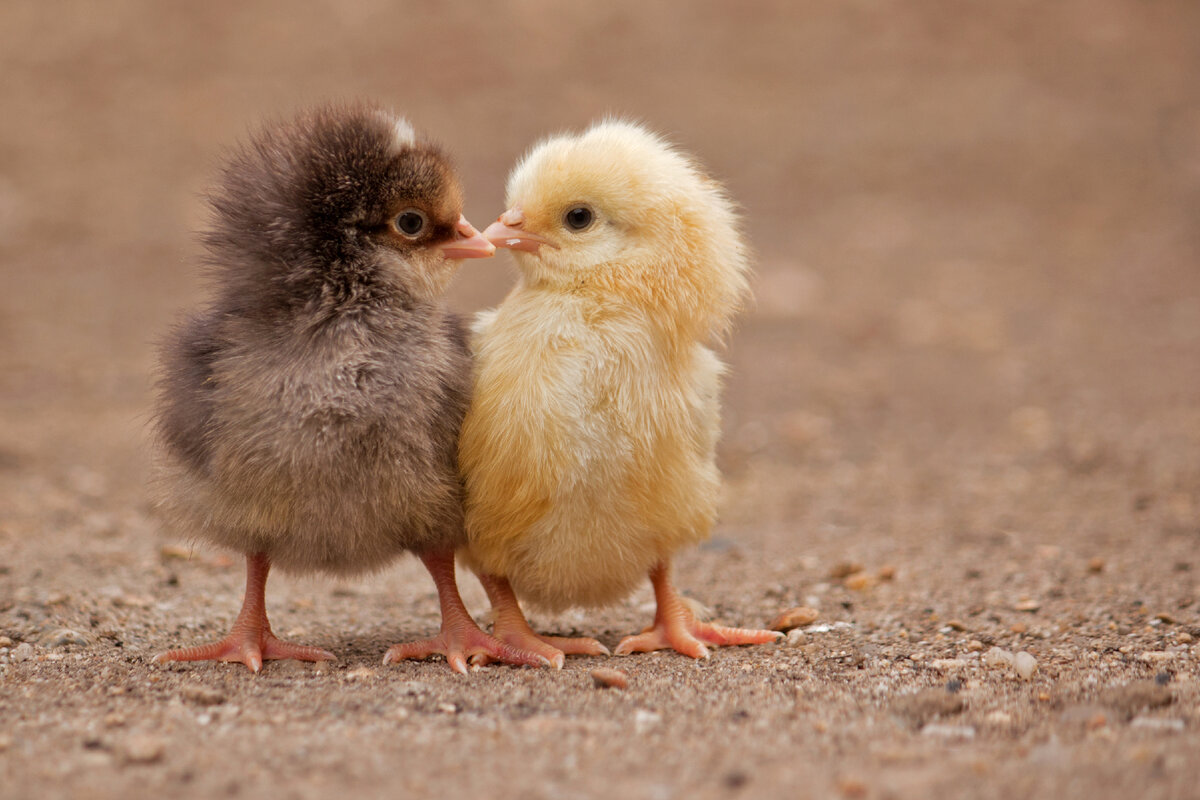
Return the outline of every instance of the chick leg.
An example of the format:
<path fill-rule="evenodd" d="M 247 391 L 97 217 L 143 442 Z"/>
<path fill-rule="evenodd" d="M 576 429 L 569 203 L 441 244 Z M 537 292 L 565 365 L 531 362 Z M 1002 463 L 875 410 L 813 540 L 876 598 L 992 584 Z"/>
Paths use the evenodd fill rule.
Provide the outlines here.
<path fill-rule="evenodd" d="M 442 614 L 442 627 L 439 636 L 421 641 L 395 645 L 385 654 L 384 665 L 407 659 L 422 659 L 435 654 L 443 655 L 452 669 L 466 675 L 468 657 L 481 656 L 488 660 L 520 665 L 543 666 L 550 664 L 548 659 L 537 653 L 507 644 L 481 630 L 468 613 L 458 591 L 455 578 L 454 555 L 452 551 L 440 551 L 419 555 L 430 573 L 437 588 Z"/>
<path fill-rule="evenodd" d="M 265 611 L 265 585 L 270 566 L 269 557 L 264 553 L 247 555 L 247 577 L 243 605 L 229 634 L 219 642 L 207 645 L 173 650 L 157 655 L 153 662 L 212 660 L 243 663 L 257 674 L 265 660 L 295 659 L 305 661 L 335 660 L 334 654 L 319 648 L 292 644 L 278 639 L 273 634 Z"/>
<path fill-rule="evenodd" d="M 494 616 L 493 633 L 498 639 L 518 648 L 535 652 L 546 658 L 554 669 L 561 669 L 566 655 L 609 655 L 608 649 L 595 639 L 583 637 L 576 638 L 539 635 L 532 630 L 521 610 L 513 589 L 507 579 L 496 575 L 481 574 L 479 578 L 492 604 Z"/>
<path fill-rule="evenodd" d="M 670 648 L 693 658 L 706 658 L 710 655 L 706 645 L 732 645 L 761 644 L 777 640 L 782 635 L 775 631 L 731 628 L 698 621 L 671 583 L 669 562 L 664 560 L 651 569 L 649 574 L 656 598 L 657 607 L 654 623 L 640 634 L 624 638 L 618 645 L 615 652 L 620 655 Z"/>

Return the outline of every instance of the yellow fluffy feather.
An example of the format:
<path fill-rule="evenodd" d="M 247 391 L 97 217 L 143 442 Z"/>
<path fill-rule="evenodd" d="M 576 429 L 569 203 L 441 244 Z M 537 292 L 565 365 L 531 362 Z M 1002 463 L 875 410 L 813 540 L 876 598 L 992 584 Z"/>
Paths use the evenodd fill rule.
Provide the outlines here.
<path fill-rule="evenodd" d="M 486 233 L 495 245 L 512 249 L 522 277 L 501 305 L 478 318 L 472 344 L 476 360 L 473 397 L 460 438 L 460 465 L 467 489 L 465 562 L 482 575 L 505 579 L 520 598 L 550 610 L 615 602 L 679 549 L 707 538 L 716 515 L 721 481 L 713 459 L 719 428 L 719 395 L 723 365 L 708 344 L 724 335 L 747 294 L 748 253 L 738 230 L 738 215 L 723 190 L 688 157 L 637 125 L 607 120 L 578 135 L 560 135 L 540 143 L 515 167 L 507 186 L 508 211 Z"/>

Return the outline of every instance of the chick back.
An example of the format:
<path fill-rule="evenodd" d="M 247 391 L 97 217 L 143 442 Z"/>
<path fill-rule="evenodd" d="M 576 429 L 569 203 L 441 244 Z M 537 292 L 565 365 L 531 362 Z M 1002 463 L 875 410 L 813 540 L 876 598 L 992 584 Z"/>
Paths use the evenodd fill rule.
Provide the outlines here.
<path fill-rule="evenodd" d="M 546 609 L 608 604 L 628 594 L 655 562 L 708 535 L 716 515 L 721 482 L 714 461 L 719 424 L 718 396 L 723 368 L 713 351 L 695 342 L 670 342 L 641 315 L 617 307 L 603 308 L 577 295 L 518 288 L 473 341 L 476 358 L 474 394 L 460 440 L 460 461 L 467 489 L 466 522 L 470 544 L 464 558 L 473 568 L 507 577 L 521 598 Z"/>
<path fill-rule="evenodd" d="M 162 506 L 180 529 L 242 552 L 267 552 L 278 566 L 296 571 L 358 572 L 379 568 L 402 551 L 458 546 L 463 542 L 461 492 L 456 467 L 456 440 L 468 399 L 470 360 L 459 321 L 439 306 L 389 303 L 373 310 L 316 322 L 302 317 L 280 322 L 215 309 L 184 324 L 165 347 L 157 426 L 165 455 L 161 473 Z"/>

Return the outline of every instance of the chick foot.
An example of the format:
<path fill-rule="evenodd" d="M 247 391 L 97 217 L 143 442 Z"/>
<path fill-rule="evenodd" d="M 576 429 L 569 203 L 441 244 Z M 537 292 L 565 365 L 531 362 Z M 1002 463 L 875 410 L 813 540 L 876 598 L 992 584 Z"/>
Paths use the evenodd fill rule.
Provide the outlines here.
<path fill-rule="evenodd" d="M 709 651 L 706 645 L 716 646 L 761 644 L 778 640 L 783 635 L 775 631 L 733 628 L 702 622 L 697 619 L 671 583 L 669 562 L 663 561 L 650 571 L 650 578 L 654 589 L 657 606 L 654 623 L 640 634 L 626 637 L 618 645 L 615 651 L 617 655 L 626 655 L 637 652 L 648 652 L 663 649 L 671 649 L 693 658 L 708 658 Z"/>
<path fill-rule="evenodd" d="M 453 552 L 443 551 L 419 556 L 434 580 L 438 592 L 442 615 L 441 633 L 436 637 L 420 641 L 395 645 L 384 656 L 383 663 L 388 664 L 408 659 L 423 659 L 436 654 L 443 655 L 451 668 L 462 675 L 467 673 L 467 659 L 486 659 L 485 663 L 496 661 L 517 665 L 548 666 L 550 660 L 536 652 L 510 645 L 482 631 L 468 613 L 461 599 L 456 585 Z"/>
<path fill-rule="evenodd" d="M 305 661 L 335 660 L 334 654 L 319 648 L 294 644 L 279 639 L 273 634 L 265 610 L 265 586 L 270 563 L 265 552 L 247 556 L 247 579 L 243 606 L 229 634 L 219 642 L 200 646 L 171 650 L 154 657 L 153 662 L 213 660 L 227 662 L 240 662 L 256 673 L 260 671 L 264 661 L 290 659 Z"/>
<path fill-rule="evenodd" d="M 545 658 L 553 669 L 562 669 L 566 655 L 610 655 L 609 650 L 597 640 L 585 637 L 564 637 L 540 635 L 532 630 L 520 608 L 518 601 L 507 578 L 482 573 L 479 577 L 492 604 L 494 617 L 493 636 L 510 645 L 536 653 Z M 472 659 L 472 663 L 488 663 L 487 656 L 480 656 Z"/>

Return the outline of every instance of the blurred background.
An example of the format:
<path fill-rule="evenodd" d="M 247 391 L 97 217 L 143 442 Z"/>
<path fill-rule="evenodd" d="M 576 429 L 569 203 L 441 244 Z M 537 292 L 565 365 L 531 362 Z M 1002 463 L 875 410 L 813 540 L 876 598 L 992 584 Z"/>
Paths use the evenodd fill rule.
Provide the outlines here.
<path fill-rule="evenodd" d="M 1192 0 L 873 0 L 749 2 L 507 2 L 7 0 L 0 4 L 0 720 L 0 751 L 16 797 L 75 785 L 79 796 L 262 794 L 326 797 L 350 776 L 366 798 L 454 785 L 451 796 L 593 796 L 708 797 L 793 796 L 797 785 L 840 797 L 1180 797 L 1194 790 L 1200 607 L 1200 4 Z M 398 109 L 458 158 L 471 219 L 481 227 L 502 211 L 506 171 L 539 137 L 611 114 L 639 119 L 695 154 L 739 201 L 757 258 L 756 299 L 731 336 L 721 457 L 728 494 L 714 539 L 678 558 L 679 584 L 731 624 L 760 626 L 791 605 L 819 608 L 820 620 L 793 646 L 724 650 L 702 665 L 666 655 L 615 662 L 634 673 L 628 693 L 596 692 L 576 659 L 561 674 L 490 668 L 463 682 L 436 663 L 381 669 L 378 657 L 390 643 L 429 635 L 439 621 L 432 586 L 414 558 L 355 583 L 272 577 L 268 600 L 280 634 L 336 650 L 342 660 L 328 673 L 282 662 L 260 677 L 220 664 L 159 671 L 146 664 L 151 652 L 213 638 L 229 626 L 243 582 L 233 558 L 188 545 L 189 531 L 160 531 L 147 491 L 155 345 L 176 318 L 203 299 L 196 234 L 206 220 L 201 196 L 228 146 L 261 122 L 315 102 L 362 97 Z M 888 715 L 892 698 L 945 682 L 959 655 L 969 709 L 931 738 Z M 1178 701 L 1142 727 L 1068 707 L 1131 680 Z M 533 623 L 615 642 L 650 619 L 648 586 L 622 605 Z M 465 263 L 450 295 L 464 314 L 498 302 L 516 276 L 508 256 Z M 1034 683 L 978 665 L 986 642 L 1037 656 Z M 488 608 L 476 581 L 460 581 L 472 613 Z"/>
<path fill-rule="evenodd" d="M 203 297 L 194 234 L 205 222 L 201 195 L 226 147 L 262 121 L 321 100 L 362 97 L 396 108 L 456 156 L 468 194 L 467 215 L 480 226 L 501 212 L 506 170 L 540 136 L 612 114 L 640 119 L 699 157 L 739 200 L 758 260 L 757 301 L 733 335 L 722 463 L 731 483 L 722 532 L 758 547 L 796 552 L 838 546 L 890 558 L 905 548 L 924 553 L 1019 529 L 1041 540 L 1092 547 L 1160 533 L 1163 547 L 1195 547 L 1200 457 L 1200 5 L 1186 0 L 965 3 L 958 2 L 554 3 L 525 0 L 477 5 L 357 0 L 287 3 L 9 2 L 0 11 L 0 532 L 25 575 L 49 556 L 34 534 L 80 535 L 73 548 L 151 549 L 154 525 L 144 497 L 154 344 L 180 312 Z M 499 300 L 515 274 L 506 256 L 466 264 L 452 289 L 453 306 L 470 313 Z"/>

